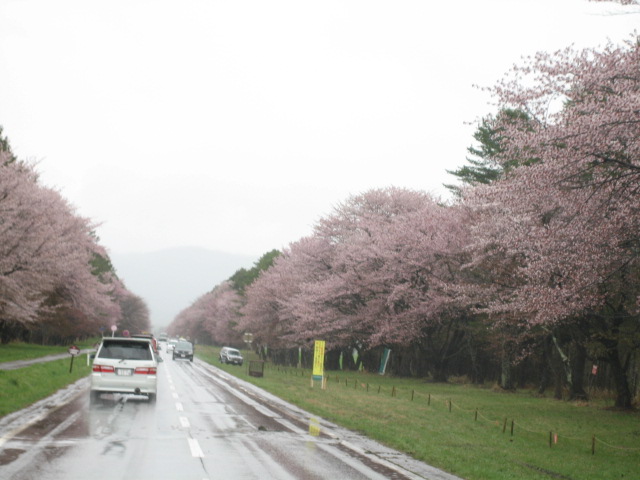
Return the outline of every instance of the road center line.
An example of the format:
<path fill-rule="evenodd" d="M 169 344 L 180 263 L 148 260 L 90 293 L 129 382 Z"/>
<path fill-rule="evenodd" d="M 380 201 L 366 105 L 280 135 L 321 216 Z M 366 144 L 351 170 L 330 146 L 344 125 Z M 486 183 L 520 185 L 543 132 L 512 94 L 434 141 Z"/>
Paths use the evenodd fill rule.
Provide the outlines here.
<path fill-rule="evenodd" d="M 182 403 L 178 402 L 176 402 L 176 407 L 177 411 L 184 411 L 184 409 Z"/>
<path fill-rule="evenodd" d="M 188 438 L 189 446 L 193 457 L 204 457 L 204 454 L 200 447 L 198 442 L 196 439 Z"/>

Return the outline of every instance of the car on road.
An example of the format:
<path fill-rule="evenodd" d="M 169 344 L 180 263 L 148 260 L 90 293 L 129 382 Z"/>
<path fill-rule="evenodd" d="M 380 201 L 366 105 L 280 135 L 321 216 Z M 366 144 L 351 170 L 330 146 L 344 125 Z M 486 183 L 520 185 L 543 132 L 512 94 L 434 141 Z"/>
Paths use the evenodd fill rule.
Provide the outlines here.
<path fill-rule="evenodd" d="M 189 359 L 192 363 L 194 354 L 193 346 L 190 342 L 179 340 L 176 344 L 173 350 L 173 360 L 180 359 Z"/>
<path fill-rule="evenodd" d="M 153 349 L 156 354 L 158 353 L 158 343 L 153 334 L 143 332 L 139 334 L 135 334 L 131 335 L 131 337 L 136 338 L 144 338 L 148 339 L 151 343 Z"/>
<path fill-rule="evenodd" d="M 243 363 L 243 358 L 239 350 L 229 347 L 223 347 L 220 352 L 219 357 L 221 363 L 230 364 L 235 364 L 241 366 Z"/>
<path fill-rule="evenodd" d="M 177 339 L 173 338 L 172 338 L 168 340 L 166 348 L 166 352 L 168 353 L 174 349 L 178 341 Z"/>
<path fill-rule="evenodd" d="M 145 338 L 119 337 L 104 338 L 96 351 L 92 368 L 90 398 L 92 402 L 98 401 L 102 393 L 116 393 L 142 395 L 146 396 L 150 402 L 155 402 L 157 393 L 157 373 L 158 363 L 154 353 L 151 341 Z"/>

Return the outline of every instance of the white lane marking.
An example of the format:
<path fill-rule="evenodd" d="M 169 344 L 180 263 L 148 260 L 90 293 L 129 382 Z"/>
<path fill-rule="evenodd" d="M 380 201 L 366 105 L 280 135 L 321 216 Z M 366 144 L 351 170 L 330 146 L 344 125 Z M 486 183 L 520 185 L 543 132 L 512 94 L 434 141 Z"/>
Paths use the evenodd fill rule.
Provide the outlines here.
<path fill-rule="evenodd" d="M 200 447 L 198 442 L 196 439 L 188 438 L 189 446 L 193 457 L 204 457 L 204 454 Z"/>
<path fill-rule="evenodd" d="M 190 426 L 189 420 L 186 417 L 180 416 L 179 419 L 180 422 L 182 427 L 186 429 L 188 429 Z"/>
<path fill-rule="evenodd" d="M 82 395 L 86 395 L 85 391 L 81 391 L 53 408 L 46 411 L 38 415 L 34 418 L 6 433 L 0 437 L 0 448 L 7 442 L 11 440 L 25 430 L 31 426 L 47 417 L 49 415 L 76 399 Z M 75 413 L 73 417 L 75 420 Z"/>
<path fill-rule="evenodd" d="M 184 409 L 182 403 L 178 402 L 176 402 L 176 407 L 177 411 L 184 411 Z"/>
<path fill-rule="evenodd" d="M 17 428 L 9 432 L 4 436 L 0 438 L 0 448 L 5 443 L 32 425 L 45 418 L 50 412 L 44 412 L 36 417 L 32 420 L 25 424 L 20 426 Z"/>
<path fill-rule="evenodd" d="M 177 393 L 173 392 L 172 395 L 175 400 L 176 400 L 180 397 L 179 396 Z"/>

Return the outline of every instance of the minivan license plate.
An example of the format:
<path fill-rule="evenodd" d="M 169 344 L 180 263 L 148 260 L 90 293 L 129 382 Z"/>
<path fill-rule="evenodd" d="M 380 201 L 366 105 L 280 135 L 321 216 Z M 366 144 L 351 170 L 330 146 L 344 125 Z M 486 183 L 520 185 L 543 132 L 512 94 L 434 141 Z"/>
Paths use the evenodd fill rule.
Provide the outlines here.
<path fill-rule="evenodd" d="M 116 369 L 116 375 L 131 376 L 132 374 L 132 369 L 124 369 L 120 368 Z"/>

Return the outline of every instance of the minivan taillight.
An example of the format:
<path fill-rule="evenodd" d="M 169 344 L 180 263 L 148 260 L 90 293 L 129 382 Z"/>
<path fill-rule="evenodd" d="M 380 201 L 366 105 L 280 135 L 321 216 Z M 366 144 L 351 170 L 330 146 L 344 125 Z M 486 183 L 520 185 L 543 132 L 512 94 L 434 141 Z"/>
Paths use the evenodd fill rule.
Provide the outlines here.
<path fill-rule="evenodd" d="M 115 371 L 113 366 L 99 365 L 94 364 L 93 367 L 93 372 L 104 373 L 114 373 Z"/>
<path fill-rule="evenodd" d="M 157 369 L 156 367 L 137 367 L 134 372 L 136 374 L 143 374 L 156 375 Z"/>

